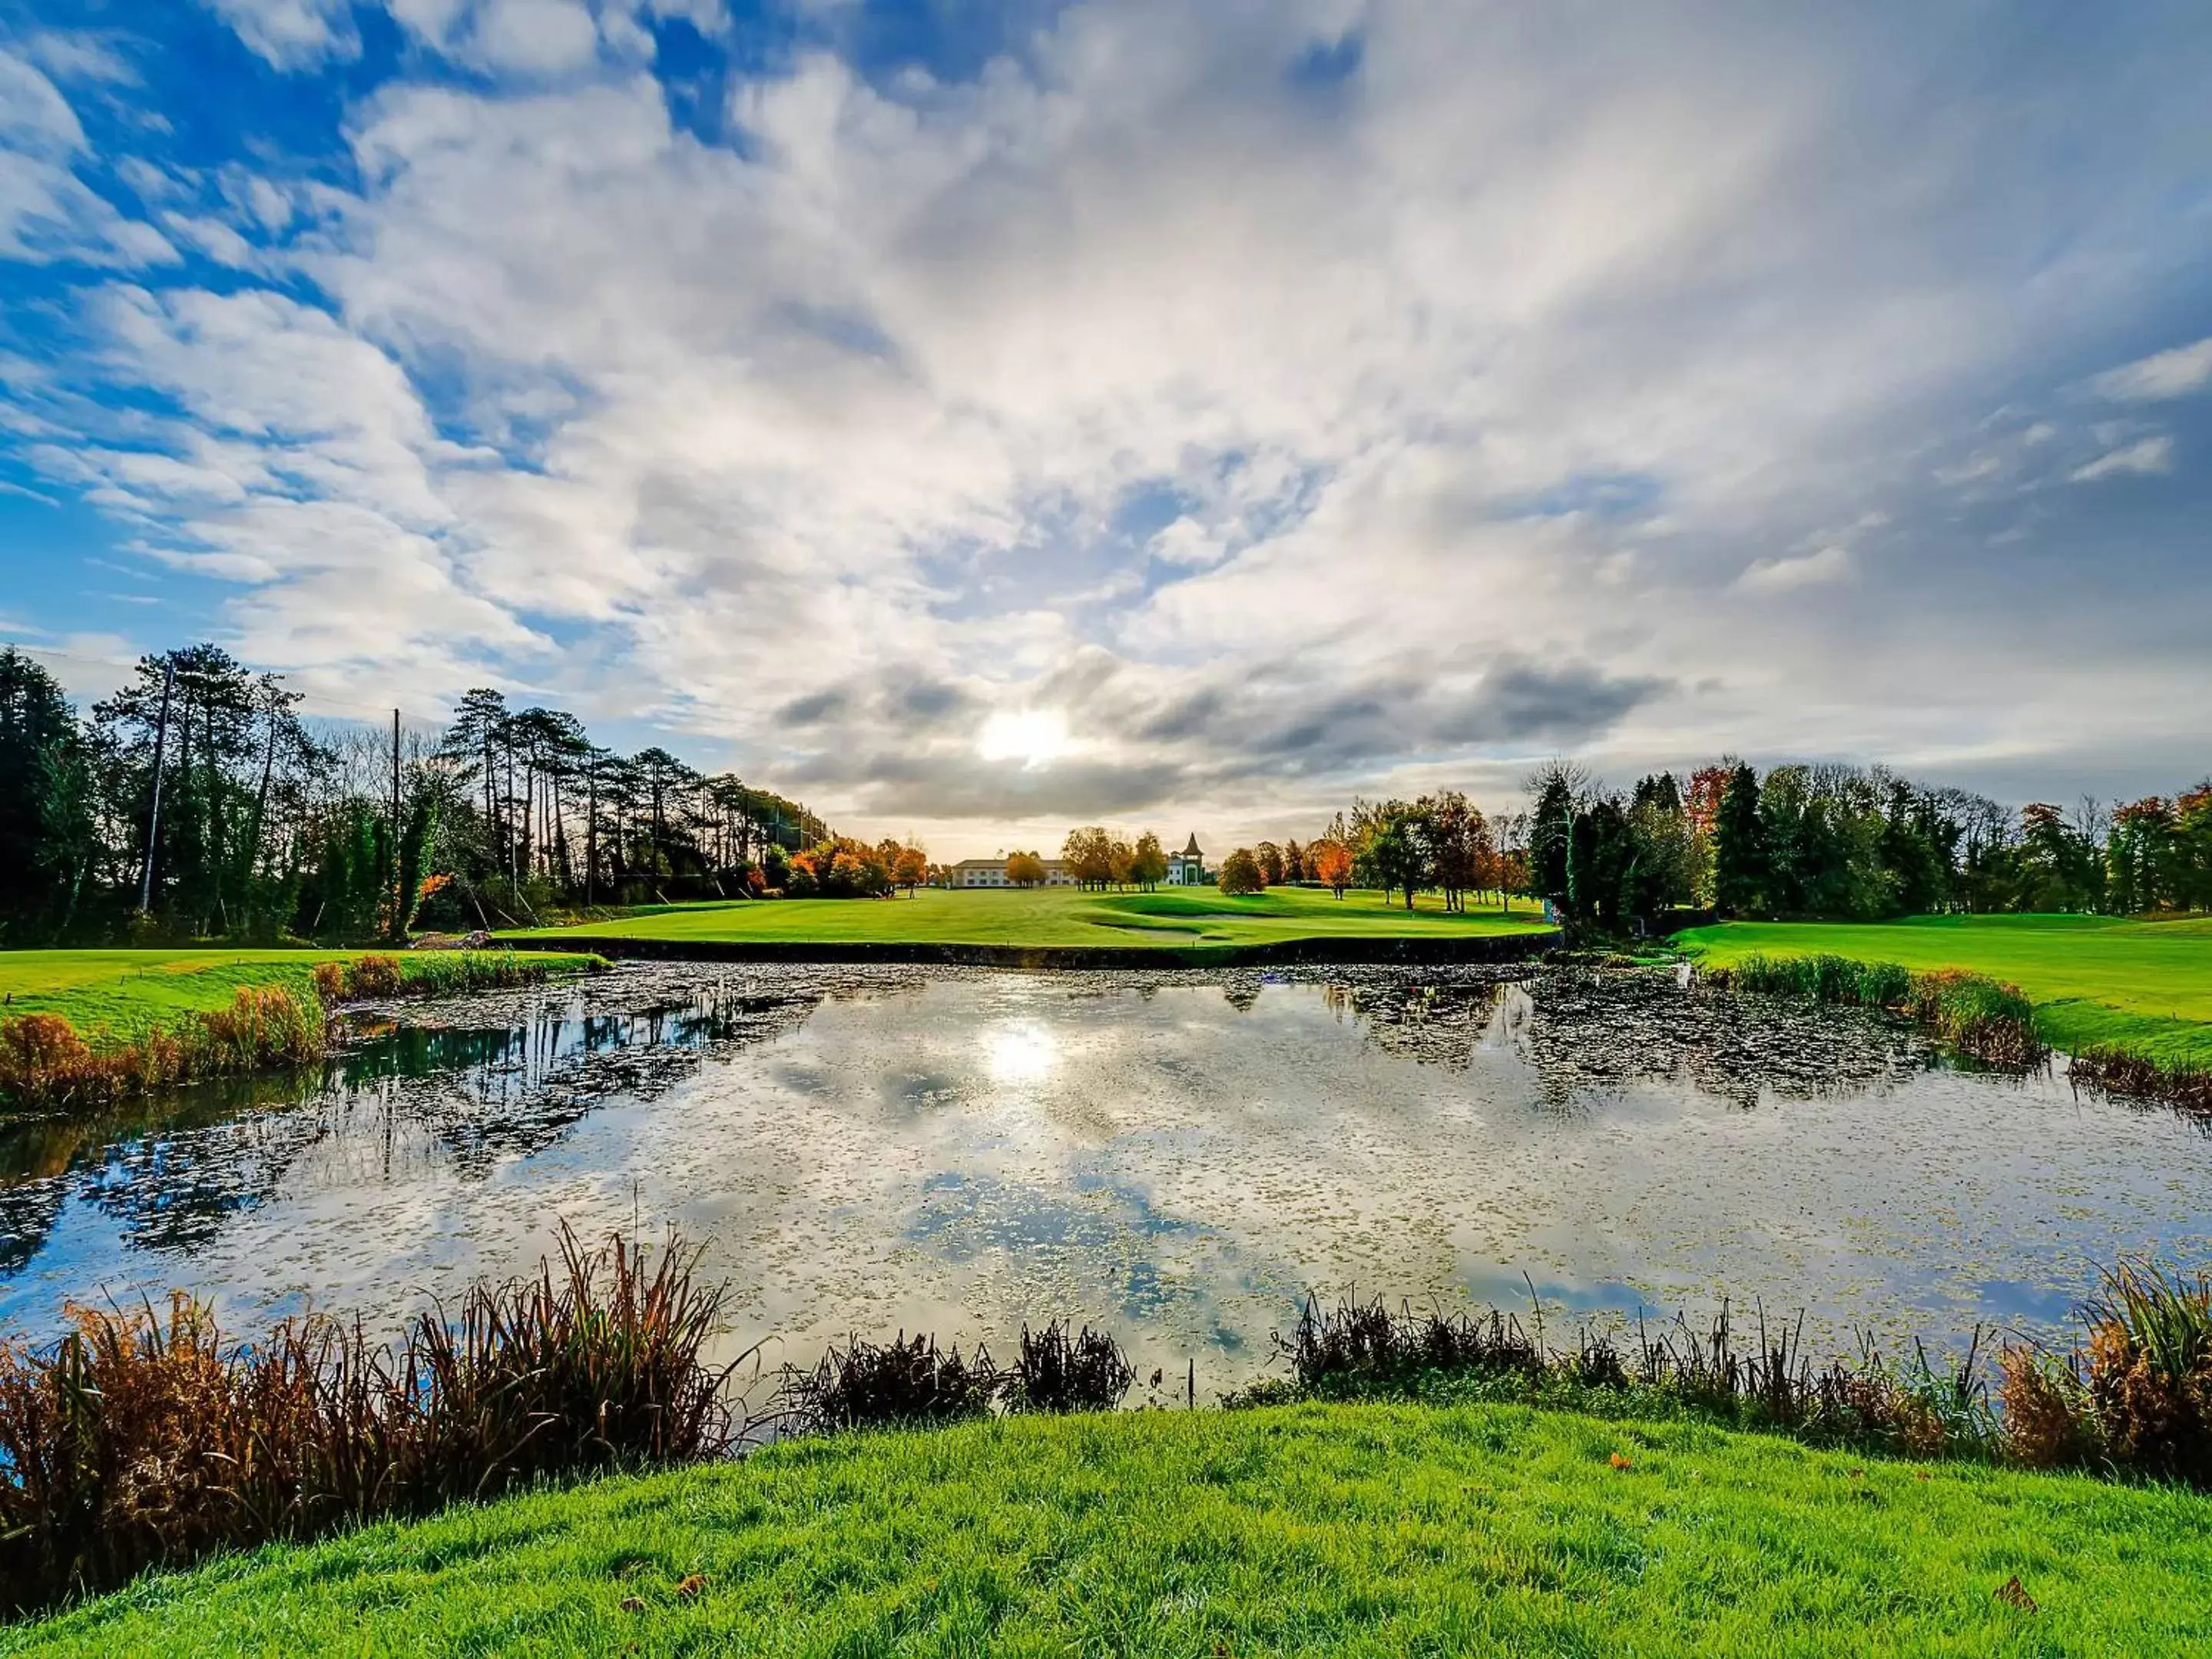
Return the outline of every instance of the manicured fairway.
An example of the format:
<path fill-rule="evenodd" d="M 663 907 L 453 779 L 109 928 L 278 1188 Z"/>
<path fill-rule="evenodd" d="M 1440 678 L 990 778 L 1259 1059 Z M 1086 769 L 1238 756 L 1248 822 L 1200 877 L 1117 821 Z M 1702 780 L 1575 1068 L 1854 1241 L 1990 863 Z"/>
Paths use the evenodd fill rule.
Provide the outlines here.
<path fill-rule="evenodd" d="M 781 1444 L 747 1463 L 548 1492 L 157 1579 L 0 1640 L 1 1652 L 118 1655 L 341 1653 L 1212 1656 L 1310 1654 L 2166 1656 L 2212 1650 L 2212 1497 L 2057 1477 L 1828 1454 L 1686 1423 L 1638 1425 L 1516 1407 L 1302 1406 L 1254 1412 L 1133 1413 Z M 2014 1577 L 2037 1612 L 1996 1596 Z"/>
<path fill-rule="evenodd" d="M 1325 891 L 1282 887 L 1246 897 L 1228 897 L 1211 889 L 1104 894 L 1063 889 L 971 890 L 929 890 L 885 900 L 803 900 L 676 906 L 612 922 L 592 922 L 574 931 L 597 937 L 705 942 L 872 943 L 1158 947 L 1253 944 L 1318 937 L 1427 937 L 1543 930 L 1537 907 L 1522 899 L 1505 915 L 1492 905 L 1449 915 L 1432 895 L 1411 913 L 1370 891 L 1354 891 L 1340 902 Z M 521 942 L 561 930 L 532 930 L 504 936 Z"/>
<path fill-rule="evenodd" d="M 1895 962 L 1913 969 L 1962 968 L 2016 984 L 2037 1006 L 2037 1024 L 2047 1041 L 2069 1050 L 2101 1043 L 2119 1044 L 2170 1063 L 2212 1065 L 2212 919 L 2144 922 L 2119 917 L 2049 916 L 1919 917 L 1885 925 L 1733 922 L 1677 934 L 1674 943 L 1700 960 L 1718 967 L 1752 953 L 1779 956 L 1831 953 L 1860 960 Z"/>
<path fill-rule="evenodd" d="M 228 1006 L 239 988 L 281 986 L 298 993 L 311 989 L 313 964 L 319 961 L 349 959 L 368 953 L 352 950 L 255 950 L 233 949 L 34 951 L 0 952 L 0 1017 L 33 1012 L 62 1014 L 88 1039 L 133 1040 L 185 1014 Z M 574 958 L 543 951 L 527 956 L 564 971 L 576 963 Z"/>

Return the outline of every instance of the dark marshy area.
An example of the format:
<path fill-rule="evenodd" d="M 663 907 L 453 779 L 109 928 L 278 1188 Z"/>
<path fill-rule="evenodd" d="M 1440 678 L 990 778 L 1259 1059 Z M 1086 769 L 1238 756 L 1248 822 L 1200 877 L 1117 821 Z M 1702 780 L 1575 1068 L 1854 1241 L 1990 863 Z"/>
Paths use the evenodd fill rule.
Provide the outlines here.
<path fill-rule="evenodd" d="M 2107 1047 L 2091 1048 L 2072 1057 L 2067 1074 L 2075 1085 L 2127 1100 L 2155 1103 L 2212 1118 L 2212 1069 L 2162 1062 L 2154 1058 Z"/>
<path fill-rule="evenodd" d="M 1949 969 L 1923 973 L 1891 963 L 1865 963 L 1835 955 L 1772 957 L 1754 955 L 1705 975 L 1715 987 L 1759 995 L 1785 997 L 1829 1005 L 1880 1010 L 1902 1016 L 1963 1055 L 1998 1066 L 2029 1066 L 2043 1063 L 2049 1053 L 2034 1030 L 2032 1003 L 2017 988 L 1974 973 Z"/>

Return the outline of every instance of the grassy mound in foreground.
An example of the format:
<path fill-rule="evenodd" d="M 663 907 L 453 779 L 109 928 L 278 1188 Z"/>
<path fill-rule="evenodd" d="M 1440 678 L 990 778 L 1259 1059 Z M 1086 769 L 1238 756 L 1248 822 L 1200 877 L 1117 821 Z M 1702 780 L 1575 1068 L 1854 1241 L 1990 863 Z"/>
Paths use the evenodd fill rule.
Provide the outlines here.
<path fill-rule="evenodd" d="M 2034 1003 L 2037 1030 L 2047 1043 L 2071 1053 L 2106 1045 L 2173 1066 L 2212 1066 L 2212 920 L 2150 921 L 2065 915 L 1918 917 L 1888 924 L 1732 922 L 1681 933 L 1674 942 L 1705 965 L 1726 968 L 1749 957 L 1839 956 L 1863 962 L 1893 963 L 1917 970 L 1957 968 L 2018 986 Z"/>
<path fill-rule="evenodd" d="M 381 1525 L 310 1548 L 273 1548 L 134 1588 L 0 1638 L 0 1651 L 31 1653 L 374 1652 L 1240 1655 L 1327 1653 L 2124 1655 L 2203 1651 L 2212 1640 L 2212 1497 L 1970 1466 L 1875 1461 L 1687 1423 L 1621 1423 L 1517 1406 L 1304 1405 L 1269 1410 L 996 1419 L 948 1430 L 786 1443 L 749 1462 L 538 1493 L 410 1525 Z M 2014 1580 L 2036 1610 L 1997 1594 Z"/>
<path fill-rule="evenodd" d="M 909 896 L 876 901 L 819 899 L 678 905 L 611 921 L 587 922 L 573 930 L 525 930 L 501 936 L 521 943 L 570 931 L 590 936 L 692 942 L 985 945 L 1044 947 L 1091 946 L 1176 948 L 1257 944 L 1314 938 L 1418 938 L 1545 930 L 1540 911 L 1528 900 L 1518 901 L 1510 914 L 1474 904 L 1464 913 L 1446 913 L 1433 894 L 1412 912 L 1372 891 L 1353 891 L 1340 901 L 1324 890 L 1279 887 L 1258 895 L 1230 897 L 1212 889 L 1165 890 L 1152 893 L 1100 893 L 1059 888 L 1031 890 L 920 890 Z"/>

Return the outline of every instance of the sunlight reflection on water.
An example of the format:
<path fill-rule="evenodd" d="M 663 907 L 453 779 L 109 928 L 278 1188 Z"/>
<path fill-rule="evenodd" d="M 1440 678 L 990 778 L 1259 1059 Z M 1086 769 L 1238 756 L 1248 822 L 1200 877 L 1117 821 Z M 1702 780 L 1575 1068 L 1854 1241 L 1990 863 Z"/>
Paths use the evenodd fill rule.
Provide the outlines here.
<path fill-rule="evenodd" d="M 1198 1354 L 1203 1386 L 1224 1387 L 1259 1370 L 1304 1291 L 1521 1303 L 1531 1281 L 1555 1314 L 1707 1305 L 1718 1293 L 1808 1312 L 1817 1342 L 1847 1346 L 1850 1328 L 1948 1340 L 1984 1319 L 2051 1332 L 2100 1262 L 2125 1249 L 2204 1252 L 2212 1138 L 2172 1115 L 2075 1099 L 2057 1079 L 1978 1076 L 1945 1067 L 1879 1022 L 1733 1004 L 1672 985 L 1333 972 L 1327 977 L 629 969 L 575 992 L 495 997 L 439 1009 L 368 1042 L 319 1087 L 169 1102 L 132 1121 L 21 1126 L 0 1139 L 0 1321 L 37 1334 L 54 1330 L 64 1300 L 192 1286 L 242 1325 L 312 1303 L 392 1323 L 423 1296 L 531 1264 L 562 1217 L 584 1230 L 672 1224 L 708 1245 L 708 1272 L 732 1282 L 738 1340 L 775 1334 L 772 1359 L 809 1358 L 835 1335 L 921 1328 L 1004 1344 L 1024 1322 L 1070 1315 L 1112 1325 L 1147 1368 Z"/>

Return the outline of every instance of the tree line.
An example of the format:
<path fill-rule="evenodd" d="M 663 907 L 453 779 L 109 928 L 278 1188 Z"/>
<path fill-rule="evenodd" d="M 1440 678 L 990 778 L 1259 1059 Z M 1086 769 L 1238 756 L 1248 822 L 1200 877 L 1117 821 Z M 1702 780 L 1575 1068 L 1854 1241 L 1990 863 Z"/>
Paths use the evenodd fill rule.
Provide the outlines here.
<path fill-rule="evenodd" d="M 1571 762 L 1552 762 L 1527 781 L 1528 811 L 1486 817 L 1458 791 L 1440 791 L 1413 800 L 1357 801 L 1310 843 L 1241 848 L 1223 863 L 1224 889 L 1251 891 L 1284 881 L 1373 887 L 1412 906 L 1416 892 L 1438 892 L 1447 909 L 1463 909 L 1470 894 L 1542 899 L 1567 918 L 1615 932 L 1679 911 L 1701 909 L 1738 917 L 1869 921 L 1921 913 L 2110 912 L 2212 909 L 2212 784 L 2112 806 L 2086 798 L 2071 810 L 2039 801 L 2014 811 L 1972 791 L 1922 785 L 1880 766 L 1789 763 L 1765 770 L 1728 758 L 1686 775 L 1649 774 L 1626 792 L 1607 787 Z"/>
<path fill-rule="evenodd" d="M 837 884 L 836 857 L 850 848 L 802 804 L 726 774 L 708 775 L 657 745 L 628 756 L 596 743 L 573 714 L 540 707 L 512 708 L 496 690 L 471 690 L 441 733 L 306 720 L 281 676 L 251 672 L 215 645 L 200 644 L 142 657 L 126 684 L 80 716 L 51 673 L 23 653 L 0 648 L 0 940 L 9 944 L 186 938 L 356 939 L 402 937 L 410 927 L 473 928 L 532 921 L 550 908 L 781 889 L 796 869 L 817 889 Z"/>

